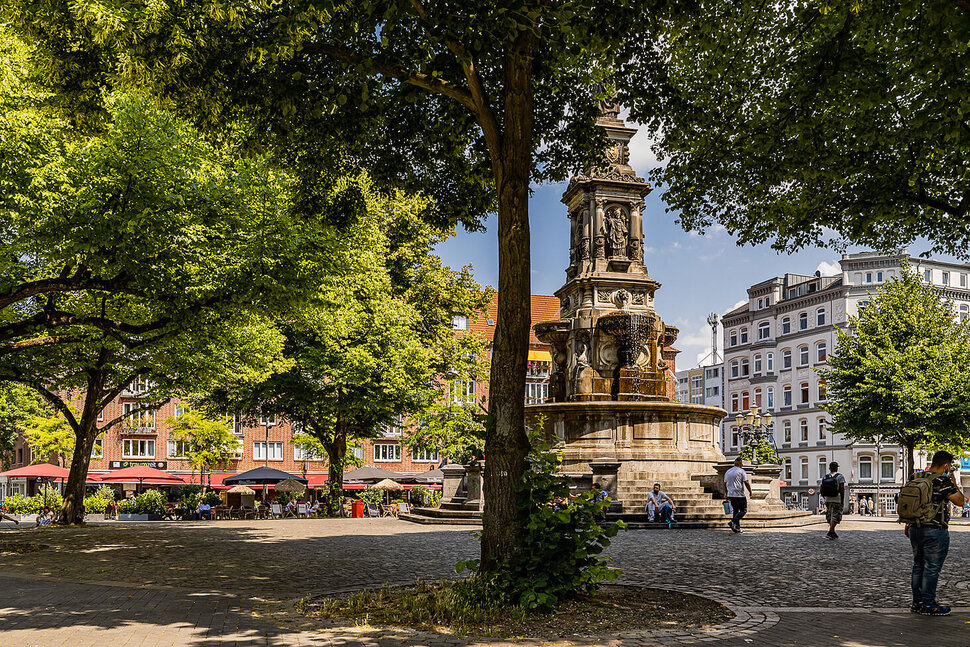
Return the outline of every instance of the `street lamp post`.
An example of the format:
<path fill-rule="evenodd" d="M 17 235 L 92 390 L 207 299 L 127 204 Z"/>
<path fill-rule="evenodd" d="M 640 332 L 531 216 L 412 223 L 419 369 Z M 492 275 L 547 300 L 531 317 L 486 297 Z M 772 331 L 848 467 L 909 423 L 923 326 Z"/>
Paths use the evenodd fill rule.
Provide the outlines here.
<path fill-rule="evenodd" d="M 269 455 L 269 428 L 274 425 L 269 416 L 268 415 L 264 418 L 265 428 L 264 461 L 264 466 L 268 469 Z M 263 505 L 268 505 L 267 498 L 267 483 L 264 481 L 263 485 L 262 500 Z"/>
<path fill-rule="evenodd" d="M 757 441 L 764 439 L 770 440 L 771 434 L 772 417 L 770 412 L 759 413 L 759 407 L 753 406 L 746 415 L 740 413 L 736 416 L 735 421 L 744 440 L 745 445 L 750 443 L 752 447 L 752 463 L 756 464 L 760 464 L 757 458 Z"/>

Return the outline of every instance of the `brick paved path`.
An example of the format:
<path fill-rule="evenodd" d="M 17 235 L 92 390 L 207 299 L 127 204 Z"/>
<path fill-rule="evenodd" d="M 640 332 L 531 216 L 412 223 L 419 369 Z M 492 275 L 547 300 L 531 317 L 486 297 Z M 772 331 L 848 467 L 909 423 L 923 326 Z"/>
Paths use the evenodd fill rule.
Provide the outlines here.
<path fill-rule="evenodd" d="M 0 646 L 97 645 L 222 647 L 232 645 L 468 645 L 462 638 L 346 627 L 308 629 L 305 622 L 278 613 L 300 595 L 451 575 L 454 562 L 474 555 L 478 546 L 465 528 L 428 528 L 391 520 L 290 520 L 271 522 L 228 522 L 189 524 L 112 524 L 79 529 L 2 532 L 0 540 L 41 542 L 51 547 L 41 552 L 0 557 Z M 849 522 L 836 543 L 825 540 L 820 530 L 752 531 L 739 535 L 718 531 L 643 531 L 620 534 L 610 552 L 625 573 L 622 581 L 696 592 L 729 603 L 739 618 L 713 631 L 679 635 L 660 635 L 644 632 L 605 637 L 594 644 L 627 645 L 799 646 L 886 647 L 921 644 L 960 647 L 970 646 L 970 528 L 956 527 L 951 534 L 951 550 L 940 589 L 940 599 L 957 607 L 950 618 L 927 618 L 909 615 L 906 576 L 908 543 L 896 526 L 877 522 Z M 567 640 L 554 644 L 581 645 Z"/>

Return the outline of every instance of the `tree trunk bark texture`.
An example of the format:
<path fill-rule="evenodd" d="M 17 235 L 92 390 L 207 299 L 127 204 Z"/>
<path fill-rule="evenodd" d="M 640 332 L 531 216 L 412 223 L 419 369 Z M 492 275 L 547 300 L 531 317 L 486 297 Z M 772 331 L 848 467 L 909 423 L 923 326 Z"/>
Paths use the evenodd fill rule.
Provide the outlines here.
<path fill-rule="evenodd" d="M 83 523 L 85 511 L 83 501 L 89 464 L 97 434 L 96 420 L 92 420 L 85 426 L 83 418 L 81 429 L 75 431 L 75 445 L 68 479 L 65 490 L 60 518 L 60 523 L 67 525 L 77 525 Z"/>
<path fill-rule="evenodd" d="M 501 151 L 492 151 L 498 195 L 499 277 L 497 324 L 494 337 L 489 390 L 489 407 L 485 451 L 485 494 L 481 555 L 481 569 L 492 570 L 514 560 L 518 553 L 523 521 L 518 505 L 518 490 L 525 468 L 529 445 L 524 422 L 525 379 L 531 323 L 530 237 L 528 206 L 533 144 L 532 101 L 533 94 L 531 69 L 534 40 L 530 33 L 517 39 L 505 61 L 505 100 L 502 144 Z"/>
<path fill-rule="evenodd" d="M 328 477 L 327 486 L 328 494 L 325 503 L 327 516 L 332 517 L 340 516 L 343 493 L 342 480 L 346 456 L 347 442 L 347 434 L 346 429 L 337 429 L 332 441 L 326 441 L 322 443 L 327 453 L 328 459 Z"/>

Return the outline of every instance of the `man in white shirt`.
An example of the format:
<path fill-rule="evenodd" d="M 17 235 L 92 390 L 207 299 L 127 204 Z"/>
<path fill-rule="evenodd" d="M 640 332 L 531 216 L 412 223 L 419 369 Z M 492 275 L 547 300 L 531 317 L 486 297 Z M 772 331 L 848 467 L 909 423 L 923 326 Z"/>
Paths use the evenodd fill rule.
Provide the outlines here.
<path fill-rule="evenodd" d="M 750 479 L 743 467 L 743 459 L 739 457 L 734 460 L 734 466 L 726 472 L 725 477 L 726 493 L 733 510 L 733 517 L 729 525 L 732 531 L 736 533 L 741 533 L 740 521 L 745 515 L 747 511 L 747 499 L 745 493 L 745 487 L 751 493 Z"/>
<path fill-rule="evenodd" d="M 650 522 L 656 521 L 669 523 L 673 521 L 673 502 L 666 493 L 662 492 L 660 483 L 654 483 L 652 491 L 648 494 L 646 506 L 646 510 Z"/>

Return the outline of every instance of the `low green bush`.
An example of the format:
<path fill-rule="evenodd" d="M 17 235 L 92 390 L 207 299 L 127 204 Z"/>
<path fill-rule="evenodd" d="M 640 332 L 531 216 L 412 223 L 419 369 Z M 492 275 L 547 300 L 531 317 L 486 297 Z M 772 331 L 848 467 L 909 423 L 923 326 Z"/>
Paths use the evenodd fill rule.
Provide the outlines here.
<path fill-rule="evenodd" d="M 222 500 L 218 492 L 210 491 L 206 492 L 202 499 L 211 506 L 217 506 L 222 504 Z"/>
<path fill-rule="evenodd" d="M 385 502 L 386 496 L 385 492 L 381 490 L 367 489 L 368 490 L 363 490 L 357 495 L 360 500 L 370 504 L 380 504 Z"/>
<path fill-rule="evenodd" d="M 108 501 L 95 495 L 85 496 L 83 500 L 84 509 L 88 513 L 104 513 L 108 503 Z"/>
<path fill-rule="evenodd" d="M 43 504 L 39 498 L 35 497 L 27 497 L 17 494 L 8 496 L 5 500 L 4 504 L 9 513 L 22 515 L 39 513 Z"/>

